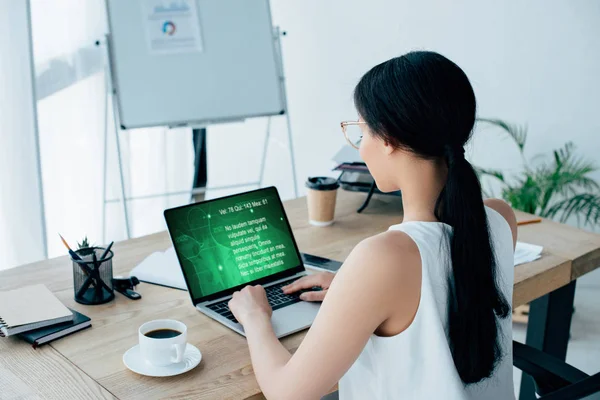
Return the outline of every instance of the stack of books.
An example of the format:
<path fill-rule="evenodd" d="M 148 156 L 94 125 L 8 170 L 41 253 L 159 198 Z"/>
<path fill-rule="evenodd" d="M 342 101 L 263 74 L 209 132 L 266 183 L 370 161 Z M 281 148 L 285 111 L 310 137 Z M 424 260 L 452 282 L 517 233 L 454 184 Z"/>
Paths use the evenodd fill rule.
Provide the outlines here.
<path fill-rule="evenodd" d="M 25 287 L 10 291 L 0 292 L 0 337 L 18 336 L 32 344 L 34 348 L 41 345 L 91 326 L 91 322 L 88 317 L 64 306 L 45 285 L 40 284 Z"/>

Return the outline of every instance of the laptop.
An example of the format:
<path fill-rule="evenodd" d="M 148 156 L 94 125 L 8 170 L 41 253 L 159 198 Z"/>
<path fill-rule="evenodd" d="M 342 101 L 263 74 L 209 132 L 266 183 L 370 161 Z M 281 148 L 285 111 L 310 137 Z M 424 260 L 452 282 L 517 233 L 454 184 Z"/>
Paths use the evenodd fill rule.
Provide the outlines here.
<path fill-rule="evenodd" d="M 169 233 L 185 279 L 192 302 L 199 311 L 244 336 L 244 330 L 229 310 L 228 303 L 233 293 L 248 285 L 262 285 L 265 289 L 268 300 L 273 309 L 272 324 L 278 338 L 303 330 L 311 325 L 319 309 L 319 304 L 301 301 L 298 293 L 289 296 L 280 291 L 282 287 L 307 274 L 281 200 L 275 186 L 165 210 L 164 214 Z"/>

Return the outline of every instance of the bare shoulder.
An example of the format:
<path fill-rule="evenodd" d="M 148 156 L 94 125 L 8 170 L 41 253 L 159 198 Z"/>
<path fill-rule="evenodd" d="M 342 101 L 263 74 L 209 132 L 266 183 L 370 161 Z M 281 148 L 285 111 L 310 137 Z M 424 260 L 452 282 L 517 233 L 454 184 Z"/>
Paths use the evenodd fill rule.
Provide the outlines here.
<path fill-rule="evenodd" d="M 418 268 L 420 272 L 420 254 L 417 246 L 413 240 L 406 234 L 400 231 L 388 231 L 368 238 L 362 241 L 354 248 L 347 261 L 348 267 L 368 274 L 371 276 L 380 276 L 381 279 L 389 281 L 391 277 L 407 276 L 405 273 Z"/>
<path fill-rule="evenodd" d="M 374 333 L 381 336 L 393 336 L 403 331 L 410 325 L 416 314 L 420 300 L 422 273 L 421 258 L 417 245 L 406 233 L 398 231 L 388 231 L 364 240 L 356 246 L 344 264 L 333 284 L 340 283 L 356 289 L 348 293 L 359 292 L 369 294 L 370 306 L 377 309 L 381 318 L 378 326 Z"/>
<path fill-rule="evenodd" d="M 401 231 L 394 231 L 390 230 L 376 235 L 363 240 L 357 247 L 357 250 L 368 253 L 373 257 L 376 257 L 382 261 L 394 260 L 398 261 L 397 257 L 401 255 L 405 257 L 415 256 L 419 256 L 419 251 L 415 242 L 405 233 Z"/>
<path fill-rule="evenodd" d="M 517 237 L 517 222 L 516 217 L 514 211 L 509 204 L 502 200 L 498 199 L 487 199 L 483 201 L 486 206 L 491 208 L 497 212 L 506 220 L 510 227 L 513 235 L 513 242 L 516 243 Z"/>

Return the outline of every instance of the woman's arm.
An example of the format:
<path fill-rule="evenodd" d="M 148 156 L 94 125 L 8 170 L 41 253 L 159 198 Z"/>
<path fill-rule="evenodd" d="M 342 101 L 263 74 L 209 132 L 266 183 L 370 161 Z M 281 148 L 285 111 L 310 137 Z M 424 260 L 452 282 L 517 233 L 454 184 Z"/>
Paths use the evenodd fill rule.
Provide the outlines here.
<path fill-rule="evenodd" d="M 355 248 L 336 276 L 312 326 L 295 354 L 291 356 L 275 336 L 270 323 L 270 314 L 264 311 L 264 303 L 259 307 L 249 307 L 243 302 L 262 301 L 263 289 L 259 287 L 244 289 L 248 293 L 235 295 L 230 307 L 238 319 L 244 324 L 255 374 L 264 395 L 269 399 L 318 399 L 329 391 L 357 359 L 371 335 L 403 302 L 403 292 L 415 297 L 415 284 L 420 288 L 420 258 L 415 244 L 404 234 L 397 232 L 393 235 L 385 234 L 364 241 Z M 407 324 L 411 321 L 418 305 L 418 299 L 406 299 L 415 304 L 413 312 L 406 313 Z M 412 290 L 402 290 L 411 286 Z"/>
<path fill-rule="evenodd" d="M 493 209 L 501 215 L 508 223 L 512 233 L 513 239 L 513 248 L 516 247 L 518 226 L 515 214 L 511 206 L 504 201 L 499 199 L 486 199 L 483 204 Z"/>

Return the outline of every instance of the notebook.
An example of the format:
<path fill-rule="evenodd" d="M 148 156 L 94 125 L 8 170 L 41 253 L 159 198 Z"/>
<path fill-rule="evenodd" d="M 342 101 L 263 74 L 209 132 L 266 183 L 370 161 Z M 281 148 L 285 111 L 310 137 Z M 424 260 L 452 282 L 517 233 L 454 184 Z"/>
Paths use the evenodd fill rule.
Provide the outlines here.
<path fill-rule="evenodd" d="M 176 254 L 174 248 L 172 246 L 164 252 L 156 252 L 151 254 L 133 269 L 132 269 L 129 276 L 135 276 L 141 281 L 179 289 L 183 290 L 187 290 L 187 286 Z"/>
<path fill-rule="evenodd" d="M 46 286 L 41 284 L 20 288 L 15 290 L 0 292 L 0 336 L 9 336 L 63 322 L 72 321 L 74 317 L 72 312 L 58 300 Z"/>
<path fill-rule="evenodd" d="M 76 311 L 71 309 L 74 316 L 73 321 L 57 324 L 20 334 L 19 337 L 32 344 L 34 348 L 60 338 L 71 334 L 89 327 L 91 327 L 91 322 L 90 318 Z"/>

